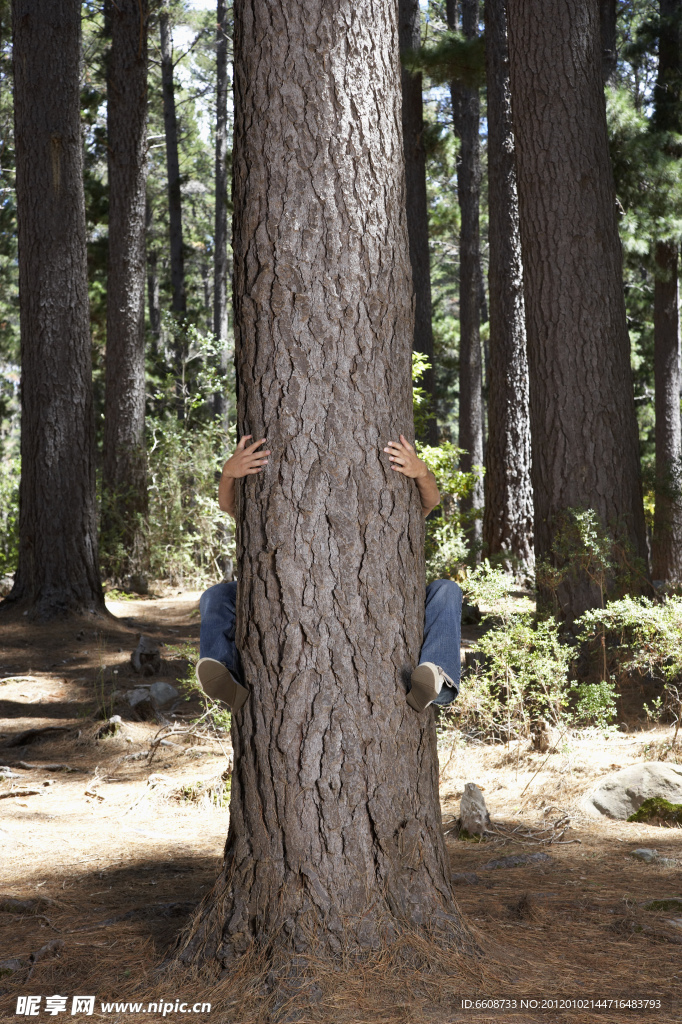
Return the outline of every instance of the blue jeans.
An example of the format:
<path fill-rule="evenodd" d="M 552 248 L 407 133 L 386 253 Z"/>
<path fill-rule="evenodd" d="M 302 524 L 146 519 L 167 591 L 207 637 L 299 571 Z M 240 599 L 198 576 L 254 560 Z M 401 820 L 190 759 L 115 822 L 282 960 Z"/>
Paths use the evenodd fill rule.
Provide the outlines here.
<path fill-rule="evenodd" d="M 424 637 L 419 662 L 431 662 L 440 666 L 453 682 L 455 687 L 444 686 L 434 703 L 443 706 L 454 700 L 459 690 L 462 592 L 458 584 L 449 580 L 436 580 L 426 587 Z M 200 635 L 200 656 L 212 658 L 224 664 L 238 683 L 243 683 L 242 669 L 235 641 L 237 582 L 223 582 L 212 587 L 202 594 L 200 601 L 201 624 Z"/>

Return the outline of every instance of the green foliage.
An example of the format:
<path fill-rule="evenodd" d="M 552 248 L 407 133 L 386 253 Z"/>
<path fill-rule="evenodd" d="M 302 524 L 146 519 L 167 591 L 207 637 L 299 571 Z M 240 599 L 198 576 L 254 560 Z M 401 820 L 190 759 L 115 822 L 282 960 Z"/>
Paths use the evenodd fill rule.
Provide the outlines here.
<path fill-rule="evenodd" d="M 616 691 L 615 684 L 610 680 L 603 680 L 596 683 L 572 683 L 571 688 L 575 696 L 573 707 L 572 716 L 576 724 L 592 725 L 603 731 L 608 729 L 616 714 Z"/>
<path fill-rule="evenodd" d="M 18 524 L 19 520 L 19 489 L 20 463 L 18 458 L 0 459 L 0 576 L 13 573 L 17 565 L 19 542 Z"/>
<path fill-rule="evenodd" d="M 663 682 L 672 682 L 682 677 L 682 597 L 670 597 L 661 602 L 643 597 L 627 597 L 610 603 L 604 608 L 587 611 L 576 623 L 579 641 L 589 644 L 603 635 L 609 649 L 617 655 L 624 669 L 628 671 L 635 670 L 650 677 L 657 677 Z"/>
<path fill-rule="evenodd" d="M 401 60 L 404 67 L 412 73 L 423 73 L 436 85 L 455 82 L 470 88 L 479 88 L 485 85 L 485 47 L 483 38 L 468 39 L 458 33 L 448 31 L 443 33 L 435 43 L 401 53 Z"/>
<path fill-rule="evenodd" d="M 645 580 L 645 567 L 634 554 L 630 544 L 622 538 L 624 532 L 616 525 L 607 531 L 595 509 L 569 508 L 557 517 L 551 558 L 539 561 L 536 567 L 537 588 L 552 595 L 555 611 L 559 610 L 558 590 L 565 581 L 576 582 L 587 577 L 599 592 L 600 604 L 603 608 L 607 592 L 615 597 L 640 587 Z"/>

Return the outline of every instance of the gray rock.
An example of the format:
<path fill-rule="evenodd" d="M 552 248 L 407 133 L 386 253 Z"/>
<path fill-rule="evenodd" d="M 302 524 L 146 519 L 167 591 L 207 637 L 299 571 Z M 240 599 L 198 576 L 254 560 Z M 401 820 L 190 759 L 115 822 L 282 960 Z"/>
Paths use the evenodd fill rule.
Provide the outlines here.
<path fill-rule="evenodd" d="M 639 848 L 630 852 L 630 856 L 640 860 L 648 864 L 659 859 L 658 851 L 655 849 L 643 848 Z"/>
<path fill-rule="evenodd" d="M 0 577 L 0 598 L 5 596 L 10 593 L 13 587 L 14 583 L 14 578 L 8 574 L 4 576 Z"/>
<path fill-rule="evenodd" d="M 475 783 L 466 783 L 460 804 L 460 817 L 461 829 L 471 834 L 481 834 L 486 831 L 490 823 L 490 818 L 481 789 Z"/>
<path fill-rule="evenodd" d="M 12 958 L 0 961 L 0 978 L 4 975 L 11 975 L 26 966 L 25 962 L 16 958 Z"/>
<path fill-rule="evenodd" d="M 172 685 L 167 682 L 158 681 L 149 686 L 149 695 L 153 704 L 159 707 L 166 705 L 175 700 L 180 696 L 179 691 Z"/>
<path fill-rule="evenodd" d="M 480 880 L 479 876 L 474 872 L 465 872 L 463 873 L 456 873 L 451 875 L 451 882 L 454 884 L 478 884 Z"/>
<path fill-rule="evenodd" d="M 615 819 L 624 820 L 637 811 L 645 800 L 658 797 L 665 799 L 672 803 L 682 803 L 682 766 L 658 762 L 651 762 L 631 766 L 605 777 L 583 800 L 583 809 L 594 817 L 605 816 Z"/>
<path fill-rule="evenodd" d="M 126 695 L 126 699 L 130 707 L 134 708 L 138 704 L 145 700 L 149 699 L 150 695 L 150 686 L 139 686 L 130 691 Z"/>
<path fill-rule="evenodd" d="M 131 664 L 136 672 L 144 676 L 149 676 L 159 673 L 161 666 L 160 650 L 157 643 L 147 636 L 141 635 L 137 647 L 131 656 Z"/>

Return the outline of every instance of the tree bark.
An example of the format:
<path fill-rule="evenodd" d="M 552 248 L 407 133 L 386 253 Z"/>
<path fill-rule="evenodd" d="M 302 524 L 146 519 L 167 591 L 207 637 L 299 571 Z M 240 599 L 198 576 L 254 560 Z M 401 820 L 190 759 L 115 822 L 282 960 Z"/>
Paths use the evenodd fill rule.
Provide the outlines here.
<path fill-rule="evenodd" d="M 32 618 L 46 619 L 65 614 L 104 610 L 97 555 L 94 456 L 94 438 L 80 108 L 80 0 L 66 0 L 57 6 L 48 0 L 13 0 L 12 13 L 22 375 L 21 402 L 22 408 L 19 563 L 10 600 L 26 606 Z"/>
<path fill-rule="evenodd" d="M 555 538 L 568 508 L 594 509 L 605 526 L 647 564 L 637 433 L 622 280 L 622 262 L 608 145 L 601 66 L 599 12 L 596 0 L 508 0 L 507 15 L 529 358 L 536 558 L 555 560 Z M 557 598 L 569 618 L 600 602 L 599 590 L 579 568 L 561 587 Z"/>
<path fill-rule="evenodd" d="M 172 37 L 168 10 L 164 6 L 159 15 L 162 84 L 168 189 L 172 299 L 171 308 L 177 314 L 184 314 L 186 310 L 181 184 L 178 148 L 178 135 L 175 98 Z"/>
<path fill-rule="evenodd" d="M 315 956 L 376 948 L 406 927 L 439 932 L 463 943 L 466 935 L 454 902 L 440 824 L 435 734 L 432 714 L 414 715 L 406 704 L 406 680 L 419 655 L 424 615 L 423 520 L 414 483 L 391 470 L 382 449 L 389 439 L 412 430 L 410 363 L 413 320 L 405 204 L 398 41 L 395 5 L 351 0 L 240 0 L 235 5 L 234 286 L 239 432 L 267 438 L 272 455 L 265 471 L 238 482 L 237 499 L 239 578 L 237 637 L 250 697 L 232 723 L 235 757 L 228 836 L 222 873 L 180 946 L 180 959 L 229 961 L 251 947 L 315 952 Z"/>
<path fill-rule="evenodd" d="M 217 0 L 216 55 L 216 108 L 215 163 L 214 294 L 214 319 L 213 330 L 221 349 L 220 370 L 226 374 L 228 357 L 227 348 L 228 320 L 227 292 L 228 280 L 228 166 L 227 162 L 228 148 L 227 116 L 228 74 L 228 53 L 227 8 L 226 0 Z M 214 395 L 214 414 L 226 421 L 228 413 L 228 401 L 224 391 Z"/>
<path fill-rule="evenodd" d="M 469 473 L 476 466 L 483 466 L 483 425 L 482 364 L 480 334 L 481 286 L 480 261 L 479 206 L 481 177 L 479 135 L 480 103 L 478 91 L 453 82 L 450 87 L 455 131 L 461 141 L 457 164 L 458 199 L 461 213 L 460 242 L 460 340 L 459 363 L 459 447 L 464 450 L 460 465 L 461 471 Z M 479 0 L 461 0 L 461 29 L 466 37 L 473 38 L 478 34 Z M 479 477 L 471 494 L 462 500 L 462 512 L 469 517 L 483 508 L 483 481 Z M 476 517 L 466 531 L 474 556 L 479 557 L 482 537 L 481 519 Z M 453 29 L 457 28 L 455 2 L 448 0 L 447 8 L 448 26 Z"/>
<path fill-rule="evenodd" d="M 112 560 L 114 547 L 120 545 L 126 555 L 113 559 L 110 569 L 120 576 L 143 570 L 146 565 L 146 537 L 145 522 L 148 508 L 145 437 L 145 283 L 147 68 L 148 1 L 140 0 L 106 0 L 105 15 L 111 39 L 107 79 L 107 141 L 109 192 L 109 252 L 107 294 L 107 327 L 102 516 L 101 529 L 104 549 Z"/>
<path fill-rule="evenodd" d="M 653 578 L 677 583 L 682 581 L 682 443 L 680 419 L 680 359 L 678 281 L 678 240 L 660 240 L 655 244 L 654 335 L 656 490 L 652 553 Z M 653 124 L 657 131 L 679 134 L 682 129 L 682 17 L 679 0 L 660 0 L 659 66 L 654 96 L 655 106 Z"/>
<path fill-rule="evenodd" d="M 488 406 L 483 544 L 486 556 L 502 556 L 508 570 L 532 573 L 534 566 L 533 539 L 533 500 L 531 474 L 531 445 L 523 274 L 515 165 L 505 5 L 504 0 L 485 0 L 485 19 L 487 75 L 490 336 L 489 345 Z"/>
<path fill-rule="evenodd" d="M 599 0 L 600 16 L 600 30 L 602 61 L 602 74 L 604 85 L 610 84 L 614 79 L 617 67 L 617 0 Z"/>
<path fill-rule="evenodd" d="M 402 92 L 402 119 L 405 159 L 407 225 L 415 302 L 414 350 L 425 355 L 430 363 L 422 378 L 422 387 L 431 400 L 431 409 L 435 410 L 435 376 L 433 339 L 427 194 L 426 185 L 426 162 L 423 138 L 424 129 L 422 87 L 422 74 L 412 74 L 403 67 L 401 74 Z M 419 48 L 421 40 L 419 0 L 398 0 L 399 40 L 401 52 Z M 430 415 L 426 420 L 427 430 L 426 443 L 435 446 L 439 442 L 436 415 Z"/>

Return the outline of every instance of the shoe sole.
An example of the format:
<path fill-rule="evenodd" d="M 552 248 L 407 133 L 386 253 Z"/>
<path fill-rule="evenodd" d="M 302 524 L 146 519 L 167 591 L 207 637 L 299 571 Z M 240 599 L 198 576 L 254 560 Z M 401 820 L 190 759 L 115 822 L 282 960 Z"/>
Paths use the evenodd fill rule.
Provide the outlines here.
<path fill-rule="evenodd" d="M 219 662 L 210 658 L 201 658 L 196 666 L 195 673 L 197 681 L 204 692 L 212 699 L 228 705 L 233 712 L 238 711 L 243 705 L 248 697 L 249 691 L 235 680 L 227 668 Z"/>
<path fill-rule="evenodd" d="M 424 663 L 416 668 L 413 672 L 411 678 L 412 687 L 406 697 L 408 705 L 420 713 L 434 701 L 440 691 L 436 686 L 438 675 L 434 666 L 429 663 Z"/>

